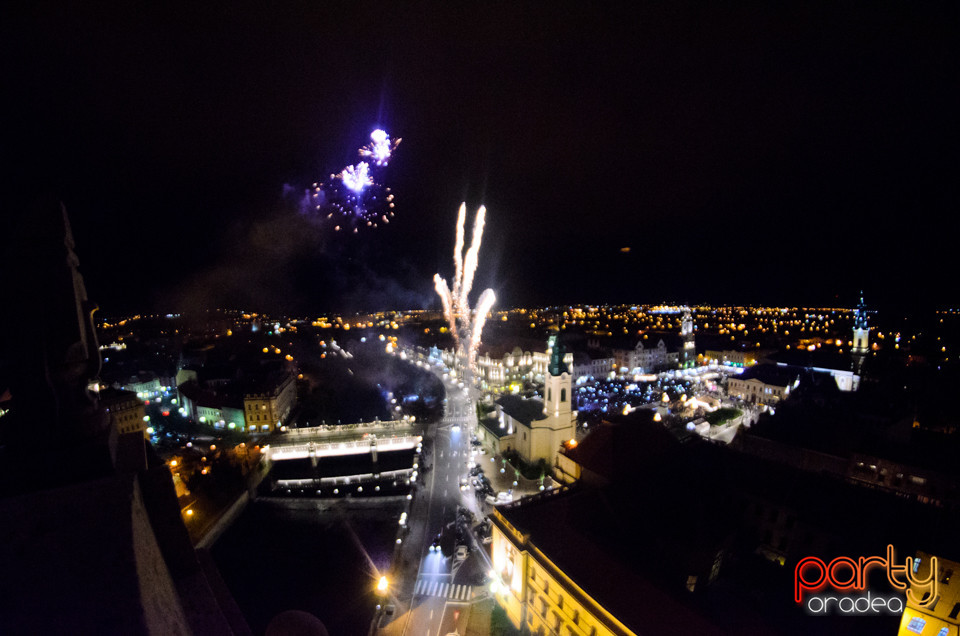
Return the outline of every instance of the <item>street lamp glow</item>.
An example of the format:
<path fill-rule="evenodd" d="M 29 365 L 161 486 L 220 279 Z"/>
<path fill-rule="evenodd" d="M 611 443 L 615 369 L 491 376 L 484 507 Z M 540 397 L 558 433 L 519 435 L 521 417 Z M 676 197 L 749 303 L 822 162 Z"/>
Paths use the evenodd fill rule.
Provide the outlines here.
<path fill-rule="evenodd" d="M 376 588 L 378 592 L 382 594 L 387 592 L 388 586 L 388 580 L 386 576 L 381 576 L 377 584 Z"/>

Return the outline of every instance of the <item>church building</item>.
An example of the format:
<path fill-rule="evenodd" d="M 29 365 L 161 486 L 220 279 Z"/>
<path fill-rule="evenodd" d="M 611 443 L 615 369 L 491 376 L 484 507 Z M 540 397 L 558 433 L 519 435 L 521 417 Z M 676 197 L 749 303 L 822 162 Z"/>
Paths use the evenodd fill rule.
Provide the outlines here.
<path fill-rule="evenodd" d="M 532 463 L 544 458 L 550 466 L 557 466 L 560 449 L 563 443 L 575 438 L 576 426 L 576 413 L 573 409 L 573 388 L 572 375 L 564 358 L 564 348 L 556 335 L 551 335 L 548 341 L 549 362 L 544 381 L 544 400 L 524 399 L 514 395 L 506 395 L 497 400 L 497 420 L 484 423 L 484 427 L 491 429 L 490 433 L 498 439 L 499 450 L 515 449 L 526 462 Z"/>

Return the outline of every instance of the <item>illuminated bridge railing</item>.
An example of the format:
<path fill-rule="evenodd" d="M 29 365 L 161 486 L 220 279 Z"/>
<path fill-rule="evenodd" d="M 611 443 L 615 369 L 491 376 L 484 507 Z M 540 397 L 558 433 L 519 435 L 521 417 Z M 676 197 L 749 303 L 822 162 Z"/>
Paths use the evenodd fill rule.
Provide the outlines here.
<path fill-rule="evenodd" d="M 401 450 L 416 448 L 422 438 L 418 436 L 404 436 L 381 438 L 372 438 L 362 440 L 322 443 L 287 444 L 277 446 L 272 444 L 266 450 L 267 457 L 273 461 L 299 459 L 311 457 L 325 457 L 371 453 L 375 449 L 381 452 Z"/>
<path fill-rule="evenodd" d="M 406 419 L 396 420 L 382 420 L 376 419 L 370 422 L 362 422 L 347 424 L 325 425 L 288 429 L 285 434 L 288 437 L 309 437 L 329 435 L 358 434 L 375 430 L 410 429 L 414 422 Z"/>

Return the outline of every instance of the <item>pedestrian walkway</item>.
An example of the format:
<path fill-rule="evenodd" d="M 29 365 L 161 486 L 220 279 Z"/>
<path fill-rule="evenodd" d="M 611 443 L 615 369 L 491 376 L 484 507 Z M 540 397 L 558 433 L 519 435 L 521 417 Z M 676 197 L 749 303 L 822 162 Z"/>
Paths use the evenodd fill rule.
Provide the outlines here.
<path fill-rule="evenodd" d="M 477 596 L 477 592 L 484 588 L 462 584 L 453 584 L 435 579 L 425 578 L 421 578 L 417 582 L 413 596 L 425 596 L 446 598 L 453 601 L 459 601 L 468 602 Z"/>

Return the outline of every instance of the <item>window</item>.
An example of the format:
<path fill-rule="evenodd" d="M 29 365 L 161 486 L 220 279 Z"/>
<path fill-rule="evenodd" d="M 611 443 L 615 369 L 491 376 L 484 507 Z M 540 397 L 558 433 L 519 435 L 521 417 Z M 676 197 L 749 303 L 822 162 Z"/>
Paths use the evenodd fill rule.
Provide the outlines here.
<path fill-rule="evenodd" d="M 564 388 L 562 389 L 561 390 L 561 395 L 560 402 L 562 403 L 566 401 L 566 389 Z"/>
<path fill-rule="evenodd" d="M 948 584 L 953 574 L 953 570 L 951 569 L 947 569 L 944 573 L 940 581 L 940 583 Z"/>
<path fill-rule="evenodd" d="M 960 613 L 960 602 L 956 602 L 949 615 L 950 620 L 951 619 L 956 619 Z"/>

